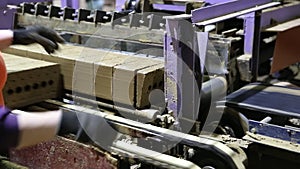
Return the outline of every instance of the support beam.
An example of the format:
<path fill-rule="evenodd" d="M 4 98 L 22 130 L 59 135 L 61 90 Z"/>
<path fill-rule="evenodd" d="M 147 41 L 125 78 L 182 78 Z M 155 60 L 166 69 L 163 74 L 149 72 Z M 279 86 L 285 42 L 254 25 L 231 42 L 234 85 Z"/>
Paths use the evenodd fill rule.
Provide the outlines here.
<path fill-rule="evenodd" d="M 194 23 L 210 19 L 221 16 L 236 12 L 250 8 L 254 7 L 258 5 L 261 5 L 272 2 L 272 0 L 253 0 L 249 1 L 245 0 L 236 0 L 227 2 L 223 3 L 220 3 L 215 5 L 202 8 L 198 9 L 192 11 L 192 22 Z"/>

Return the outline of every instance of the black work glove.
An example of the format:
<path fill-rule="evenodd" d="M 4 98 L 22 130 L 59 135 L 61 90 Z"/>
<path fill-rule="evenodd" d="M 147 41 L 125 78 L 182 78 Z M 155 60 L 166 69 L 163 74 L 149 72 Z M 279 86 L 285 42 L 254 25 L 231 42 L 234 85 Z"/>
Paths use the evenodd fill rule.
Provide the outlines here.
<path fill-rule="evenodd" d="M 79 141 L 80 142 L 92 142 L 96 144 L 104 149 L 106 149 L 110 146 L 111 146 L 118 133 L 113 129 L 111 127 L 103 118 L 97 115 L 89 114 L 88 113 L 76 112 L 62 109 L 63 113 L 61 123 L 58 134 L 63 135 L 71 133 L 76 135 L 75 140 Z"/>
<path fill-rule="evenodd" d="M 54 30 L 40 26 L 32 26 L 30 27 L 25 28 L 27 29 L 22 29 L 14 30 L 13 40 L 13 44 L 19 44 L 26 45 L 34 43 L 38 43 L 44 47 L 44 48 L 49 54 L 54 52 L 54 51 L 58 49 L 58 44 L 56 43 L 63 43 L 64 41 L 65 40 L 54 31 Z"/>

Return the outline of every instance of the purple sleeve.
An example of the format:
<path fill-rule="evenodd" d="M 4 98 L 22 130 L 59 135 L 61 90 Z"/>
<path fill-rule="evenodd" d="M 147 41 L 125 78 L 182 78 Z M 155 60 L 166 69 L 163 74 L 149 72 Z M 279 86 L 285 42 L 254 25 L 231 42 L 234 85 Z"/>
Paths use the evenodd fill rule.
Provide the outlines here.
<path fill-rule="evenodd" d="M 10 110 L 4 107 L 0 107 L 0 152 L 16 146 L 18 142 L 19 132 L 18 126 L 17 117 L 14 113 L 13 115 Z"/>

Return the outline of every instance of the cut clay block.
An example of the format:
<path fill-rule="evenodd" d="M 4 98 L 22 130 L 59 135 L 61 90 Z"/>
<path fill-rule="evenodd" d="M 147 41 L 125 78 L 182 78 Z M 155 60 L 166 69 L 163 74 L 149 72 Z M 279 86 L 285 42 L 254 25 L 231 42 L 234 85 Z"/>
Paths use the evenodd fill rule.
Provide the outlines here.
<path fill-rule="evenodd" d="M 136 95 L 138 88 L 138 84 L 147 85 L 145 82 L 149 83 L 153 81 L 142 81 L 141 82 L 139 78 L 137 78 L 138 74 L 138 71 L 140 71 L 148 68 L 162 63 L 160 60 L 156 60 L 148 58 L 143 58 L 141 62 L 141 58 L 136 58 L 131 60 L 133 61 L 131 62 L 124 63 L 122 64 L 114 67 L 113 82 L 113 98 L 115 102 L 124 103 L 128 105 L 133 105 L 136 107 L 138 107 L 146 105 L 141 103 L 141 98 L 142 96 L 138 98 Z"/>
<path fill-rule="evenodd" d="M 61 45 L 60 50 L 51 55 L 47 54 L 43 48 L 39 45 L 33 44 L 35 45 L 22 46 L 14 45 L 4 51 L 5 52 L 42 60 L 58 63 L 61 65 L 61 74 L 63 75 L 64 87 L 65 89 L 93 96 L 96 96 L 103 99 L 119 103 L 136 106 L 140 108 L 144 106 L 149 105 L 148 98 L 149 91 L 147 91 L 145 86 L 155 86 L 155 83 L 161 84 L 163 80 L 163 75 L 162 71 L 163 65 L 163 61 L 144 57 L 138 57 L 124 53 L 89 48 L 87 47 L 67 45 Z M 161 65 L 153 69 L 150 67 L 154 67 L 157 65 Z M 153 80 L 155 76 L 157 80 Z M 147 69 L 144 72 L 143 69 Z"/>
<path fill-rule="evenodd" d="M 136 106 L 139 107 L 144 107 L 149 106 L 149 95 L 151 92 L 152 91 L 157 89 L 162 91 L 163 93 L 164 89 L 164 65 L 165 64 L 161 63 L 138 71 L 137 74 L 137 87 L 136 85 L 137 90 L 135 94 L 138 101 Z"/>
<path fill-rule="evenodd" d="M 18 55 L 41 60 L 53 62 L 61 64 L 61 72 L 63 76 L 64 84 L 64 88 L 71 91 L 75 90 L 79 90 L 85 94 L 90 94 L 90 91 L 83 90 L 81 83 L 88 79 L 84 77 L 87 76 L 94 75 L 90 72 L 93 70 L 101 71 L 100 75 L 97 79 L 100 77 L 100 81 L 102 86 L 111 86 L 111 83 L 104 83 L 110 81 L 111 81 L 112 71 L 112 67 L 119 64 L 123 63 L 129 56 L 111 52 L 78 46 L 66 45 L 61 45 L 60 50 L 50 55 L 46 53 L 42 46 L 35 44 L 31 45 L 24 46 L 18 45 L 14 45 L 4 51 L 5 52 Z M 99 96 L 109 100 L 112 98 L 111 94 L 107 95 L 97 91 L 95 92 L 101 95 Z M 111 91 L 110 87 L 109 89 L 108 89 L 103 92 L 107 93 Z M 88 64 L 93 64 L 93 66 L 86 65 Z M 112 59 L 115 62 L 111 62 Z M 105 77 L 103 79 L 101 77 Z"/>
<path fill-rule="evenodd" d="M 26 58 L 4 53 L 3 55 L 4 59 L 7 69 L 8 74 L 7 81 L 3 90 L 3 93 L 6 105 L 11 108 L 17 108 L 40 102 L 46 99 L 55 98 L 59 97 L 59 90 L 60 80 L 59 82 L 60 74 L 60 66 L 56 63 L 47 62 L 28 58 Z"/>

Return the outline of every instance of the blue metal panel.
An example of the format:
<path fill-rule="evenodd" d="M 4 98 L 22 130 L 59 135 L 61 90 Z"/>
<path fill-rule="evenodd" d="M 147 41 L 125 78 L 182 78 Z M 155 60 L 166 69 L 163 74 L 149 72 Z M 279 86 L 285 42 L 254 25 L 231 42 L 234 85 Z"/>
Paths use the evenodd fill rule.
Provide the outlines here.
<path fill-rule="evenodd" d="M 61 7 L 68 7 L 76 9 L 80 8 L 79 7 L 79 1 L 77 0 L 61 0 Z"/>
<path fill-rule="evenodd" d="M 153 4 L 153 8 L 159 10 L 175 11 L 181 12 L 185 12 L 186 10 L 186 6 L 184 5 L 177 5 L 171 4 L 173 5 L 169 4 Z"/>
<path fill-rule="evenodd" d="M 264 11 L 261 16 L 261 27 L 263 28 L 274 25 L 273 24 L 272 21 L 278 22 L 281 23 L 290 20 L 294 19 L 300 16 L 300 3 L 293 5 L 287 5 L 281 6 L 281 8 L 274 10 L 272 10 Z"/>
<path fill-rule="evenodd" d="M 17 11 L 14 9 L 4 9 L 6 10 L 0 9 L 0 29 L 11 29 L 13 28 L 14 20 L 14 13 Z"/>
<path fill-rule="evenodd" d="M 208 33 L 203 33 L 207 36 L 202 35 L 201 37 L 202 33 L 196 34 L 192 24 L 186 20 L 185 20 L 184 16 L 180 18 L 167 19 L 166 24 L 166 28 L 167 34 L 165 37 L 165 69 L 166 75 L 165 84 L 166 90 L 165 88 L 166 97 L 168 101 L 168 109 L 173 111 L 175 116 L 179 118 L 182 117 L 193 120 L 199 117 L 198 116 L 200 100 L 200 91 L 202 83 L 202 75 L 201 66 L 200 60 L 199 56 L 206 54 L 206 45 L 202 44 L 200 49 L 198 48 L 198 44 L 197 40 L 202 43 L 207 43 L 208 37 Z M 182 130 L 188 129 L 190 130 L 189 126 L 182 126 L 180 127 L 186 127 Z"/>
<path fill-rule="evenodd" d="M 181 108 L 181 92 L 178 83 L 180 83 L 180 79 L 178 75 L 181 70 L 179 64 L 180 59 L 178 58 L 176 48 L 177 44 L 174 33 L 178 27 L 178 22 L 174 21 L 167 20 L 166 25 L 166 29 L 167 33 L 165 37 L 164 47 L 165 63 L 165 90 L 166 96 L 168 103 L 168 109 L 173 111 L 173 112 L 175 116 L 177 118 Z"/>
<path fill-rule="evenodd" d="M 252 1 L 244 0 L 233 0 L 235 1 L 231 1 L 210 6 L 198 9 L 192 11 L 192 19 L 193 23 L 210 19 L 224 15 L 231 13 L 237 12 L 239 11 L 260 5 L 272 2 L 272 0 L 250 0 Z"/>
<path fill-rule="evenodd" d="M 255 112 L 259 112 L 272 115 L 273 116 L 295 118 L 300 118 L 300 101 L 299 99 L 300 89 L 280 86 L 275 86 L 267 85 L 260 83 L 253 83 L 234 92 L 227 96 L 226 105 L 229 107 L 234 107 L 239 109 L 242 111 L 246 110 Z"/>
<path fill-rule="evenodd" d="M 273 3 L 269 3 L 261 5 L 243 10 L 236 12 L 231 13 L 224 15 L 212 18 L 213 19 L 209 19 L 202 21 L 200 21 L 195 24 L 199 25 L 205 25 L 214 24 L 223 21 L 233 18 L 239 17 L 239 16 L 255 12 L 260 12 L 264 9 L 265 9 L 281 4 L 278 2 L 271 2 Z"/>
<path fill-rule="evenodd" d="M 227 2 L 231 0 L 205 0 L 206 3 L 214 4 Z"/>
<path fill-rule="evenodd" d="M 1 0 L 0 3 L 0 9 L 2 9 L 6 8 L 7 4 L 7 0 Z"/>
<path fill-rule="evenodd" d="M 249 120 L 249 127 L 251 131 L 255 131 L 255 133 L 267 136 L 284 140 L 289 141 L 296 143 L 300 143 L 300 129 L 288 128 L 271 124 L 258 122 L 257 121 Z"/>
<path fill-rule="evenodd" d="M 244 45 L 244 53 L 247 54 L 252 54 L 253 48 L 253 42 L 254 30 L 255 14 L 254 12 L 243 16 L 245 25 L 244 36 L 245 34 Z"/>
<path fill-rule="evenodd" d="M 121 11 L 126 1 L 127 0 L 115 0 L 116 4 L 115 6 L 116 10 L 117 11 Z"/>

